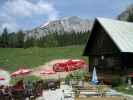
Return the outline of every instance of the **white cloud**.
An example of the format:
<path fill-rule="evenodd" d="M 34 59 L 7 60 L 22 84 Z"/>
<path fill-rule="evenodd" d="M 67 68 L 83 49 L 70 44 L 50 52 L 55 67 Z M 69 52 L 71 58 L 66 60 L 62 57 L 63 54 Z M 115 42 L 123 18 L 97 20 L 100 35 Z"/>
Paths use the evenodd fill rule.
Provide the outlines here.
<path fill-rule="evenodd" d="M 19 27 L 16 23 L 12 22 L 8 22 L 6 23 L 6 22 L 1 25 L 1 29 L 4 29 L 6 26 L 8 29 L 8 31 L 13 32 L 14 31 L 18 31 Z"/>
<path fill-rule="evenodd" d="M 0 31 L 2 31 L 6 26 L 10 32 L 16 31 L 19 30 L 19 25 L 17 25 L 16 21 L 11 17 L 5 13 L 0 13 Z"/>
<path fill-rule="evenodd" d="M 9 15 L 14 16 L 18 16 L 22 17 L 20 16 L 24 17 L 24 16 L 28 17 L 32 17 L 34 15 L 47 15 L 49 18 L 49 20 L 53 20 L 57 18 L 58 16 L 58 12 L 51 3 L 45 2 L 41 0 L 37 0 L 39 1 L 36 3 L 34 3 L 28 0 L 10 0 L 6 2 L 3 8 L 4 8 L 4 9 Z"/>
<path fill-rule="evenodd" d="M 46 16 L 48 17 L 48 21 L 54 20 L 58 18 L 58 11 L 54 8 L 53 4 L 46 2 L 42 1 L 44 0 L 39 0 L 35 3 L 32 2 L 32 0 L 10 0 L 6 1 L 0 9 L 1 9 L 0 12 L 2 12 L 2 14 L 0 14 L 0 19 L 5 20 L 3 21 L 2 22 L 3 25 L 0 25 L 6 27 L 6 25 L 9 29 L 9 27 L 14 29 L 13 27 L 19 28 L 17 27 L 20 25 L 17 25 L 18 17 L 19 19 L 24 18 L 31 18 L 35 16 L 42 16 L 46 17 Z M 9 18 L 8 19 L 8 20 L 5 19 Z M 2 16 L 4 15 L 5 17 Z M 11 25 L 13 26 L 10 26 Z"/>

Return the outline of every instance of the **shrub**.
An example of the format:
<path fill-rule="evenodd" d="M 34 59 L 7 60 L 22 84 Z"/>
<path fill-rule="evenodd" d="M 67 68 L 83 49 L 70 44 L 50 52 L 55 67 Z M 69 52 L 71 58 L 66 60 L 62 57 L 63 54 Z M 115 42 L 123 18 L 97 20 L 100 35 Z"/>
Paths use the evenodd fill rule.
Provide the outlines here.
<path fill-rule="evenodd" d="M 65 80 L 65 84 L 69 84 L 70 78 L 72 78 L 68 75 L 69 76 L 66 76 Z"/>
<path fill-rule="evenodd" d="M 112 80 L 112 87 L 116 87 L 122 85 L 123 85 L 123 83 L 122 79 L 119 78 L 117 79 Z"/>
<path fill-rule="evenodd" d="M 10 84 L 14 85 L 15 83 L 22 79 L 24 79 L 24 82 L 30 81 L 33 82 L 40 80 L 42 78 L 35 76 L 27 76 L 25 77 L 17 77 L 13 78 L 10 80 Z"/>
<path fill-rule="evenodd" d="M 69 82 L 71 79 L 78 80 L 84 80 L 86 75 L 89 74 L 85 71 L 81 70 L 78 70 L 66 76 L 65 81 L 66 84 L 69 84 Z"/>

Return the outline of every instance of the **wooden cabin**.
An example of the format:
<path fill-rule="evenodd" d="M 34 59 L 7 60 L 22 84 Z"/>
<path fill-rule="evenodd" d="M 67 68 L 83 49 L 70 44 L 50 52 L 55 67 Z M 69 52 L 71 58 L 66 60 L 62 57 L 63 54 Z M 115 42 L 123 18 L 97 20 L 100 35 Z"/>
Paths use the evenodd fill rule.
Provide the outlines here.
<path fill-rule="evenodd" d="M 90 36 L 87 44 L 86 45 L 83 55 L 88 57 L 89 63 L 89 72 L 91 72 L 93 71 L 93 67 L 95 66 L 97 71 L 98 77 L 98 78 L 105 79 L 110 79 L 118 77 L 123 76 L 125 77 L 129 72 L 133 71 L 133 23 L 115 20 L 111 19 L 101 18 L 96 18 L 94 22 L 93 28 L 92 28 Z"/>

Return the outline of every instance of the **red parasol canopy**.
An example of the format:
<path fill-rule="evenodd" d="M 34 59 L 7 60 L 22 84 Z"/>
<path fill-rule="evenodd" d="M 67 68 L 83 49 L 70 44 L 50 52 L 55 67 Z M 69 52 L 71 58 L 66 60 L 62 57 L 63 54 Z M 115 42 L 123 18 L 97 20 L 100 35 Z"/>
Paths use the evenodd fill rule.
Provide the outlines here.
<path fill-rule="evenodd" d="M 58 63 L 54 64 L 53 68 L 55 72 L 56 71 L 62 71 L 60 72 L 65 71 L 69 71 L 76 70 L 82 68 L 84 68 L 85 64 L 85 61 L 81 59 L 71 59 L 65 62 Z"/>
<path fill-rule="evenodd" d="M 130 77 L 133 77 L 133 72 L 131 72 L 127 75 Z"/>
<path fill-rule="evenodd" d="M 67 63 L 65 62 L 63 63 L 57 63 L 53 65 L 53 70 L 56 72 L 63 72 L 68 71 Z"/>
<path fill-rule="evenodd" d="M 44 69 L 40 74 L 48 75 L 55 74 L 56 74 L 55 70 L 54 72 L 53 69 Z"/>
<path fill-rule="evenodd" d="M 20 69 L 16 71 L 11 74 L 12 77 L 16 77 L 16 76 L 29 74 L 29 73 L 33 71 L 30 69 Z"/>
<path fill-rule="evenodd" d="M 5 80 L 5 78 L 4 77 L 0 77 L 0 80 Z"/>

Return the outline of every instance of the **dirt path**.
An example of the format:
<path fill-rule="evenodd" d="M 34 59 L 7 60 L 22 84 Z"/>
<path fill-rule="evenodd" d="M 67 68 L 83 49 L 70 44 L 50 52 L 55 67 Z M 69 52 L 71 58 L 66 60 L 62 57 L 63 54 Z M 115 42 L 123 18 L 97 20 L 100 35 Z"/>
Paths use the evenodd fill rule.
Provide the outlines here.
<path fill-rule="evenodd" d="M 9 72 L 2 69 L 0 69 L 0 77 L 5 79 L 0 81 L 0 85 L 9 85 L 10 83 L 10 78 L 11 80 L 10 73 Z"/>
<path fill-rule="evenodd" d="M 53 64 L 60 62 L 64 62 L 68 60 L 69 59 L 55 59 L 57 60 L 53 60 L 49 62 L 45 63 L 45 64 L 40 66 L 35 69 L 34 70 L 31 74 L 32 75 L 40 77 L 43 79 L 58 79 L 60 77 L 61 78 L 65 78 L 68 74 L 70 72 L 59 72 L 55 74 L 51 75 L 41 75 L 40 72 L 45 69 L 48 69 L 53 67 Z"/>

